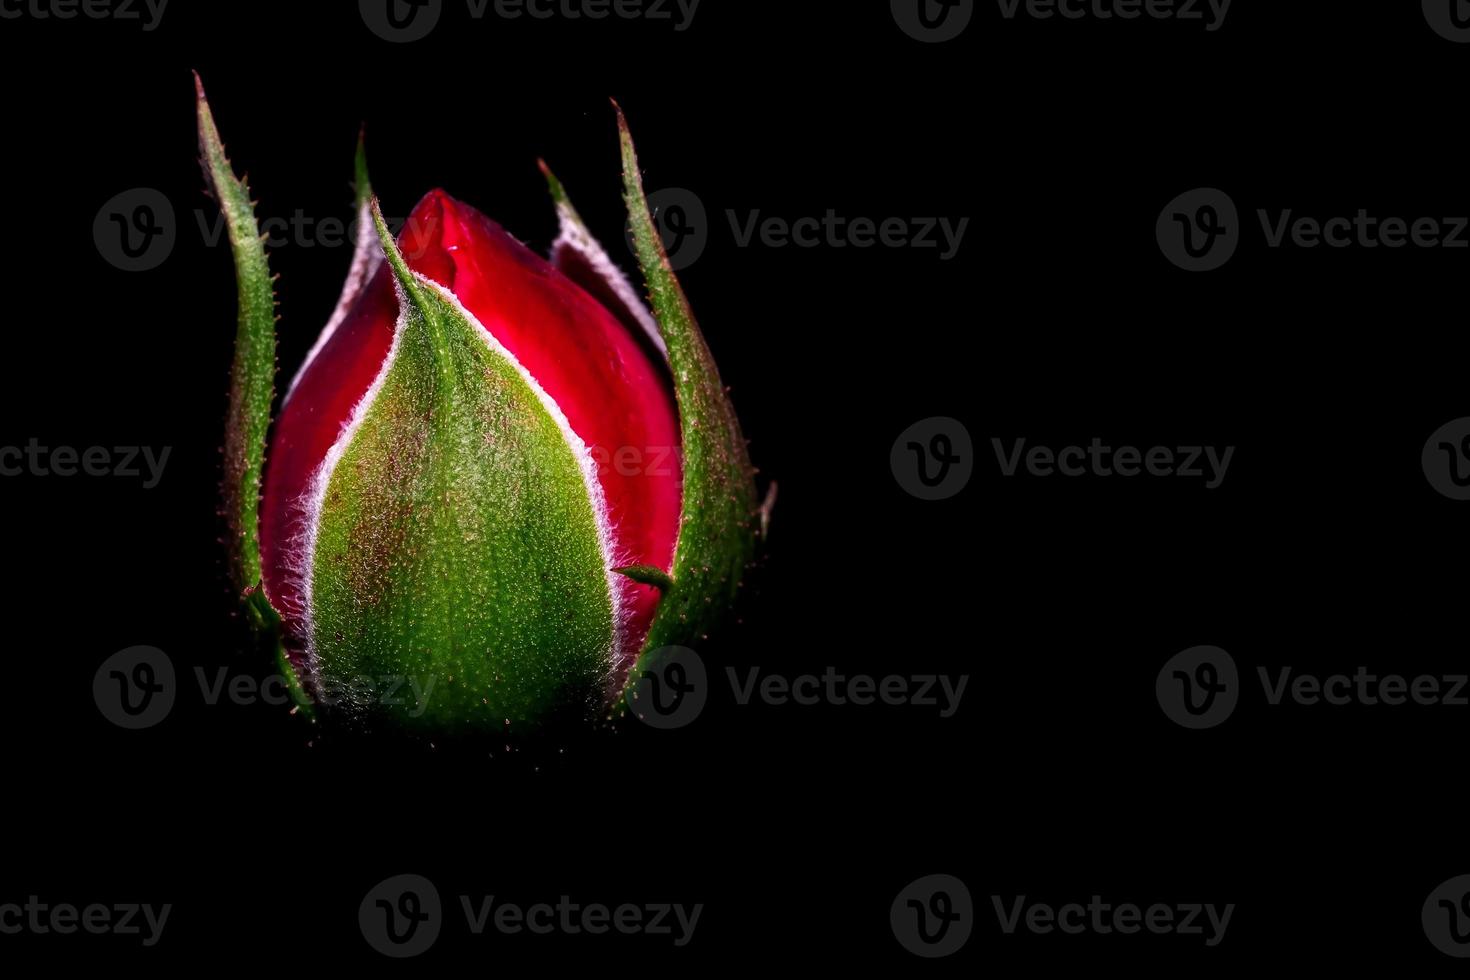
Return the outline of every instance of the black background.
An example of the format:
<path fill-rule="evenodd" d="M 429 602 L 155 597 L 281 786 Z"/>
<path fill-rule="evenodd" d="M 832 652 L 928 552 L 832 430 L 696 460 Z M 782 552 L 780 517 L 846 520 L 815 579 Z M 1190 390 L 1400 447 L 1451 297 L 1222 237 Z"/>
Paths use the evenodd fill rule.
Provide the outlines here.
<path fill-rule="evenodd" d="M 1465 781 L 1465 707 L 1265 707 L 1254 670 L 1463 673 L 1465 507 L 1433 492 L 1418 461 L 1426 437 L 1467 413 L 1462 303 L 1466 251 L 1266 248 L 1254 211 L 1437 218 L 1465 214 L 1462 91 L 1470 53 L 1428 29 L 1419 6 L 1236 2 L 1219 32 L 1193 22 L 1005 20 L 986 2 L 959 40 L 925 46 L 902 33 L 886 5 L 704 2 L 688 32 L 651 22 L 471 21 L 456 2 L 428 40 L 393 46 L 367 32 L 354 4 L 173 2 L 156 32 L 119 22 L 2 20 L 5 382 L 0 388 L 0 444 L 172 446 L 165 480 L 0 479 L 9 563 L 1 901 L 173 903 L 163 941 L 151 951 L 124 937 L 0 937 L 0 959 L 100 955 L 198 964 L 382 965 L 357 930 L 357 902 L 381 878 L 410 871 L 434 879 L 451 910 L 444 938 L 412 966 L 821 967 L 854 964 L 932 971 L 1093 963 L 1223 974 L 1250 965 L 1454 967 L 1424 939 L 1418 910 L 1432 888 L 1470 866 L 1457 818 Z M 739 626 L 704 651 L 707 661 L 784 673 L 969 674 L 956 717 L 917 707 L 739 707 L 724 684 L 699 722 L 675 734 L 630 729 L 542 758 L 354 744 L 265 705 L 204 704 L 192 671 L 263 677 L 271 668 L 234 617 L 214 504 L 236 296 L 228 251 L 203 243 L 193 214 L 214 215 L 197 167 L 190 68 L 200 70 L 237 170 L 248 171 L 262 217 L 350 218 L 351 149 L 365 121 L 375 186 L 392 214 L 441 185 L 543 251 L 556 232 L 535 159 L 551 162 L 591 226 L 626 264 L 611 95 L 628 111 L 650 188 L 689 187 L 710 209 L 709 247 L 682 276 L 766 476 L 782 485 L 769 554 Z M 520 901 L 705 903 L 689 948 L 651 937 L 466 936 L 458 894 Z M 1212 949 L 1198 937 L 1002 935 L 990 896 L 1085 902 L 1096 893 L 1111 901 L 1236 903 L 1229 933 Z M 1117 446 L 1237 446 L 1227 481 L 1001 478 L 991 438 L 1064 446 L 1098 437 Z M 950 262 L 927 250 L 736 247 L 724 211 L 798 218 L 833 210 L 847 217 L 970 217 L 961 252 Z M 1165 659 L 1198 643 L 1225 647 L 1247 675 L 1245 702 L 1221 728 L 1185 732 L 1160 712 L 1153 681 Z M 903 951 L 888 928 L 889 902 L 912 879 L 937 872 L 962 877 L 976 900 L 976 934 L 956 957 L 927 963 Z M 113 728 L 92 703 L 91 677 L 108 654 L 141 643 L 166 650 L 184 686 L 171 717 L 143 733 Z M 1241 211 L 1245 241 L 1223 270 L 1191 276 L 1163 259 L 1154 220 L 1173 196 L 1201 185 L 1227 190 Z M 976 477 L 958 498 L 930 504 L 906 495 L 889 471 L 889 447 L 910 423 L 941 414 L 962 420 L 976 443 Z M 127 274 L 104 261 L 91 232 L 103 202 L 136 186 L 162 190 L 179 215 L 179 244 L 158 270 Z M 282 385 L 332 309 L 349 256 L 346 248 L 279 247 Z"/>

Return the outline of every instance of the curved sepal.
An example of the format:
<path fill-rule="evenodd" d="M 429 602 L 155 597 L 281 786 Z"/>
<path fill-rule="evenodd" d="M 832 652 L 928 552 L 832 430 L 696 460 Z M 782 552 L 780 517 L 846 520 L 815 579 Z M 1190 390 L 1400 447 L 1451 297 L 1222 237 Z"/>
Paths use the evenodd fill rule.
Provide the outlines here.
<path fill-rule="evenodd" d="M 201 161 L 206 178 L 224 216 L 237 275 L 238 318 L 224 449 L 222 499 L 229 535 L 230 575 L 254 623 L 261 628 L 274 628 L 277 620 L 264 595 L 258 591 L 262 579 L 259 538 L 261 480 L 273 398 L 276 350 L 274 285 L 246 182 L 235 177 L 207 101 L 201 79 L 195 74 Z"/>
<path fill-rule="evenodd" d="M 632 565 L 615 568 L 615 572 L 633 581 L 656 588 L 663 592 L 667 592 L 672 586 L 672 581 L 668 574 L 657 567 L 646 565 Z"/>
<path fill-rule="evenodd" d="M 312 501 L 308 591 L 309 666 L 318 686 L 358 693 L 345 703 L 355 713 L 389 715 L 404 725 L 438 730 L 493 729 L 542 722 L 565 711 L 585 715 L 599 710 L 616 653 L 618 630 L 605 515 L 592 457 L 543 390 L 447 289 L 409 269 L 374 205 L 374 222 L 398 287 L 400 314 L 392 347 L 378 377 L 324 464 Z M 382 703 L 358 683 L 366 677 L 373 684 L 395 679 L 399 704 Z"/>
<path fill-rule="evenodd" d="M 333 312 L 294 376 L 285 398 L 289 401 L 303 375 L 350 313 L 358 299 L 381 265 L 384 255 L 378 240 L 371 209 L 374 197 L 367 162 L 365 129 L 360 132 L 354 160 L 355 238 L 354 252 L 348 274 Z"/>
<path fill-rule="evenodd" d="M 600 301 L 628 327 L 643 334 L 662 359 L 667 360 L 667 349 L 657 322 L 625 273 L 609 256 L 591 232 L 573 205 L 564 186 L 543 160 L 537 162 L 545 178 L 558 215 L 559 234 L 551 249 L 550 261 L 566 276 Z"/>
<path fill-rule="evenodd" d="M 753 557 L 760 520 L 752 467 L 742 432 L 712 356 L 671 265 L 649 210 L 633 141 L 621 108 L 617 109 L 625 188 L 635 250 L 647 285 L 652 310 L 666 346 L 679 406 L 684 473 L 682 520 L 669 587 L 665 591 L 642 653 L 690 642 L 705 634 L 736 599 L 743 575 Z"/>

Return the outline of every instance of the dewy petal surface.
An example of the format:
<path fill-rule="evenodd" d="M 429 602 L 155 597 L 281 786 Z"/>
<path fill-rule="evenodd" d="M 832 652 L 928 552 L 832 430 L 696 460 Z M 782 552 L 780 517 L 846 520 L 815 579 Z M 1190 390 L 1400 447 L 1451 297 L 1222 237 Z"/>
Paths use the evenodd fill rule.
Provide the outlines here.
<path fill-rule="evenodd" d="M 670 569 L 680 519 L 681 475 L 679 421 L 666 366 L 656 363 L 636 337 L 599 302 L 479 212 L 436 190 L 419 202 L 399 240 L 410 268 L 448 288 L 496 339 L 508 349 L 560 407 L 573 430 L 592 451 L 605 497 L 617 562 Z M 306 500 L 314 475 L 376 377 L 391 346 L 398 309 L 388 268 L 380 268 L 353 308 L 301 376 L 278 421 L 268 463 L 262 523 L 262 557 L 268 594 L 291 626 L 299 628 L 302 614 L 302 550 L 306 542 Z M 625 622 L 624 670 L 639 651 L 659 602 L 658 590 L 617 576 Z"/>

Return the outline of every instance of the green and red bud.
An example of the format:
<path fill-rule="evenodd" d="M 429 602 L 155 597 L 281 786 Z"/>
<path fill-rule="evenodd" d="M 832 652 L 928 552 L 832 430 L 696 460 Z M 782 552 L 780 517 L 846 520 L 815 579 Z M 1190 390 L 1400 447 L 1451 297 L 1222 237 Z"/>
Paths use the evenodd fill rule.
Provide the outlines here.
<path fill-rule="evenodd" d="M 372 198 L 359 152 L 360 240 L 339 306 L 298 372 L 271 427 L 275 334 L 271 281 L 246 190 L 230 170 L 200 87 L 200 134 L 206 173 L 228 219 L 239 279 L 240 317 L 226 448 L 225 507 L 233 535 L 232 570 L 257 621 L 278 631 L 284 657 L 306 698 L 356 677 L 433 677 L 432 699 L 425 705 L 347 704 L 346 714 L 391 718 L 439 732 L 538 726 L 557 716 L 596 717 L 615 701 L 641 654 L 702 636 L 731 604 L 754 550 L 760 519 L 746 445 L 716 369 L 648 214 L 631 139 L 618 112 L 633 236 L 652 310 L 584 227 L 557 180 L 545 170 L 562 226 L 550 263 L 531 252 L 487 217 L 437 189 L 422 199 L 395 242 Z"/>

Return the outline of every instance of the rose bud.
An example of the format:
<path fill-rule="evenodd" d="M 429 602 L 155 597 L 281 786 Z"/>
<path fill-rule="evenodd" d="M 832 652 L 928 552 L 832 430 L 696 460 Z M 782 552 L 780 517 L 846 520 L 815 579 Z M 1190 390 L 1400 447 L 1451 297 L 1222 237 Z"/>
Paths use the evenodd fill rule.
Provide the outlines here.
<path fill-rule="evenodd" d="M 385 719 L 435 732 L 535 728 L 561 717 L 595 718 L 616 702 L 642 655 L 702 638 L 732 604 L 765 523 L 740 426 L 648 212 L 631 136 L 618 110 L 626 199 L 651 310 L 588 232 L 557 181 L 543 165 L 562 227 L 550 261 L 539 258 L 482 213 L 436 189 L 421 200 L 395 242 L 372 195 L 359 145 L 357 250 L 338 307 L 292 381 L 271 430 L 275 344 L 274 290 L 247 187 L 233 173 L 199 85 L 199 130 L 205 173 L 226 217 L 238 277 L 239 314 L 225 453 L 224 509 L 230 528 L 231 572 L 255 624 L 271 632 L 298 697 L 362 720 Z"/>

